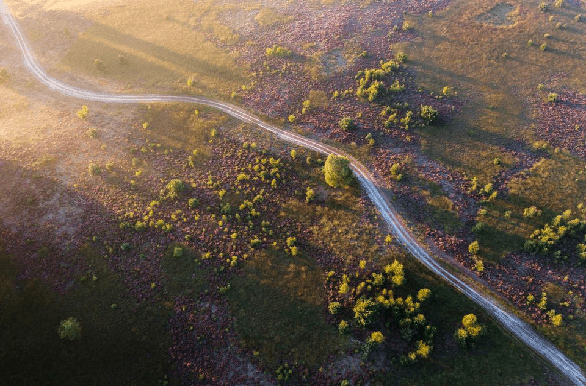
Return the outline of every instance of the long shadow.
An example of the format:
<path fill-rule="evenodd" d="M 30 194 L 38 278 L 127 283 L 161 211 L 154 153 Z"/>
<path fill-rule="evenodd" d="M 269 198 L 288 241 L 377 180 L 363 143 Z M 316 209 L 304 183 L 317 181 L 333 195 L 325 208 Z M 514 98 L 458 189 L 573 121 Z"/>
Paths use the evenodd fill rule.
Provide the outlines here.
<path fill-rule="evenodd" d="M 108 269 L 98 246 L 85 244 L 81 247 L 65 248 L 54 241 L 53 232 L 40 224 L 19 222 L 9 230 L 0 223 L 0 303 L 2 307 L 0 314 L 0 357 L 2 361 L 0 385 L 69 385 L 73 386 L 98 384 L 141 385 L 153 384 L 164 376 L 168 362 L 167 345 L 164 338 L 163 315 L 137 307 L 134 299 L 129 298 L 119 276 Z M 42 177 L 12 161 L 0 160 L 1 186 L 3 193 L 2 219 L 8 223 L 43 213 L 47 198 L 45 194 L 56 189 L 71 202 L 87 202 L 87 198 L 52 178 Z M 81 324 L 81 340 L 60 339 L 57 331 L 61 320 L 74 316 Z M 90 212 L 82 214 L 82 221 L 88 229 L 96 223 L 95 218 L 105 219 L 116 215 L 96 202 L 89 202 Z"/>

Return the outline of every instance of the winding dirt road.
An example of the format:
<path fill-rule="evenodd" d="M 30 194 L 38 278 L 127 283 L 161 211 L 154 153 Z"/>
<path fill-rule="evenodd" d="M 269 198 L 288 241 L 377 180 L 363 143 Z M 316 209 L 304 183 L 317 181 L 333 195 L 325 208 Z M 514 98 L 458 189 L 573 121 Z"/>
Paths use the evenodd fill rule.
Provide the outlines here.
<path fill-rule="evenodd" d="M 409 252 L 430 270 L 481 306 L 508 331 L 548 361 L 574 384 L 580 386 L 586 386 L 586 378 L 579 366 L 569 359 L 549 341 L 536 332 L 532 327 L 500 306 L 497 300 L 479 292 L 440 265 L 422 244 L 418 242 L 401 221 L 385 195 L 376 184 L 375 179 L 364 165 L 352 157 L 337 149 L 268 124 L 243 109 L 227 103 L 202 97 L 163 95 L 121 95 L 88 91 L 68 85 L 48 76 L 35 59 L 17 22 L 5 4 L 0 0 L 0 12 L 5 23 L 11 30 L 22 53 L 25 66 L 47 87 L 64 95 L 85 100 L 121 104 L 135 104 L 159 102 L 175 102 L 199 104 L 215 108 L 240 120 L 255 125 L 274 134 L 283 140 L 325 154 L 335 154 L 347 157 L 351 161 L 351 166 L 360 182 L 377 208 L 397 240 L 402 243 Z"/>

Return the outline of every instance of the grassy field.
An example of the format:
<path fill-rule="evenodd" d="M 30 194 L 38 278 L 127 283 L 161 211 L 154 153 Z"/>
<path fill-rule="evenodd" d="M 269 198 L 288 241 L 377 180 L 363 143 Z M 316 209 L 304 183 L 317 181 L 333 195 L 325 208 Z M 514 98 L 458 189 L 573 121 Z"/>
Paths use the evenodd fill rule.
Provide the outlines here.
<path fill-rule="evenodd" d="M 223 43 L 232 44 L 238 41 L 239 37 L 227 27 L 216 21 L 216 14 L 230 8 L 220 9 L 211 1 L 197 3 L 181 1 L 174 1 L 162 3 L 143 1 L 110 7 L 106 15 L 100 13 L 90 14 L 94 22 L 93 26 L 81 34 L 62 61 L 63 69 L 82 72 L 98 77 L 104 77 L 122 82 L 129 88 L 138 90 L 169 89 L 177 88 L 202 94 L 226 97 L 246 83 L 246 69 L 236 63 L 237 55 L 211 41 L 205 35 L 210 34 Z M 190 77 L 193 81 L 192 86 L 187 88 L 187 81 Z M 95 64 L 96 58 L 101 61 L 100 67 Z M 119 56 L 124 58 L 123 64 Z"/>
<path fill-rule="evenodd" d="M 366 335 L 362 329 L 350 337 L 341 335 L 328 310 L 326 278 L 330 271 L 352 272 L 362 259 L 378 269 L 398 258 L 406 267 L 406 284 L 397 292 L 405 296 L 426 287 L 434 294 L 422 311 L 437 331 L 430 357 L 405 367 L 397 359 L 371 363 L 376 382 L 392 385 L 504 385 L 535 382 L 550 384 L 544 362 L 509 336 L 475 305 L 416 264 L 397 244 L 385 242 L 374 211 L 357 188 L 333 189 L 324 184 L 321 156 L 298 149 L 295 157 L 289 147 L 262 134 L 215 111 L 179 105 L 154 105 L 137 108 L 128 125 L 128 146 L 116 144 L 98 128 L 94 141 L 104 150 L 115 148 L 110 161 L 96 160 L 96 170 L 84 164 L 71 186 L 86 194 L 119 222 L 79 248 L 79 256 L 93 268 L 75 279 L 76 287 L 61 297 L 39 281 L 26 282 L 25 288 L 16 288 L 18 270 L 6 254 L 0 255 L 2 285 L 0 295 L 12 311 L 1 316 L 3 360 L 15 370 L 5 375 L 7 381 L 63 380 L 63 384 L 108 383 L 120 378 L 129 384 L 163 384 L 165 374 L 181 368 L 204 383 L 220 364 L 197 360 L 239 347 L 241 357 L 273 376 L 285 362 L 319 377 L 332 358 L 358 355 Z M 417 17 L 408 15 L 421 39 L 392 48 L 405 50 L 426 92 L 440 94 L 443 86 L 451 86 L 466 103 L 462 112 L 446 124 L 417 129 L 425 154 L 483 186 L 510 170 L 524 169 L 518 154 L 528 154 L 538 160 L 507 181 L 508 195 L 481 203 L 487 212 L 476 217 L 486 228 L 477 234 L 482 258 L 497 263 L 508 253 L 520 250 L 529 234 L 563 210 L 576 207 L 585 191 L 584 161 L 539 142 L 535 134 L 536 114 L 529 102 L 565 88 L 581 90 L 585 69 L 581 66 L 585 23 L 576 21 L 577 9 L 551 6 L 549 12 L 539 12 L 536 2 L 511 1 L 508 6 L 485 0 L 472 4 L 458 0 L 447 11 Z M 267 29 L 292 20 L 256 3 L 219 7 L 213 1 L 153 3 L 149 0 L 88 12 L 95 24 L 79 36 L 61 62 L 61 69 L 119 81 L 128 90 L 168 90 L 197 93 L 224 98 L 248 82 L 247 69 L 232 50 L 242 38 L 219 21 L 220 12 L 241 9 L 256 13 L 255 21 Z M 464 226 L 453 210 L 454 205 L 440 185 L 413 173 L 403 183 L 416 185 L 424 199 L 425 223 L 439 223 L 447 233 L 458 233 Z M 584 365 L 584 318 L 579 314 L 556 330 L 542 326 L 542 331 Z M 473 311 L 488 331 L 475 348 L 459 348 L 453 335 L 463 316 Z M 59 339 L 55 331 L 61 319 L 74 314 L 83 322 L 84 341 L 70 343 Z M 193 320 L 187 302 L 202 310 L 222 309 L 226 315 L 206 315 L 212 322 L 191 335 L 187 326 L 174 326 L 178 319 Z M 567 290 L 554 280 L 543 288 L 555 306 L 567 299 Z M 57 160 L 39 155 L 37 164 L 28 165 L 40 176 Z M 392 356 L 405 346 L 397 333 L 386 343 Z M 180 359 L 177 349 L 196 338 L 191 357 Z M 321 90 L 308 93 L 316 99 L 330 105 L 328 94 Z M 371 147 L 347 146 L 368 160 Z M 522 212 L 533 204 L 543 212 L 529 219 Z M 184 185 L 171 196 L 170 179 L 180 179 Z M 315 200 L 305 200 L 307 187 L 317 191 Z M 289 238 L 294 237 L 300 252 L 292 253 Z M 52 249 L 45 247 L 31 253 L 46 256 Z M 46 360 L 55 346 L 57 361 Z M 97 348 L 90 358 L 86 347 Z M 13 107 L 27 110 L 26 102 Z M 222 366 L 214 372 L 229 374 Z M 125 358 L 140 358 L 130 365 Z"/>
<path fill-rule="evenodd" d="M 504 186 L 508 194 L 480 204 L 487 212 L 476 216 L 476 221 L 486 224 L 484 230 L 475 234 L 480 246 L 480 256 L 488 261 L 499 262 L 509 253 L 522 250 L 524 243 L 534 230 L 540 228 L 553 217 L 568 209 L 574 211 L 586 192 L 583 175 L 584 161 L 562 149 L 555 148 L 539 140 L 539 116 L 533 104 L 546 99 L 549 93 L 573 90 L 584 92 L 584 58 L 586 25 L 578 15 L 585 10 L 564 4 L 561 8 L 550 3 L 546 12 L 539 11 L 538 2 L 509 1 L 505 4 L 492 1 L 482 1 L 471 4 L 465 1 L 456 1 L 448 10 L 430 16 L 424 15 L 412 19 L 421 38 L 403 47 L 418 70 L 418 81 L 430 92 L 441 94 L 442 87 L 450 85 L 467 102 L 462 111 L 448 124 L 419 131 L 423 138 L 423 149 L 427 155 L 470 178 L 477 177 L 480 186 L 498 181 L 498 177 L 510 171 L 513 175 Z M 554 329 L 543 327 L 543 331 L 568 351 L 573 358 L 583 365 L 583 345 L 568 342 L 584 340 L 584 325 L 580 314 L 573 314 L 566 328 Z M 535 217 L 524 216 L 524 209 L 534 205 L 542 211 Z M 523 154 L 534 160 L 523 165 Z M 546 267 L 552 261 L 542 261 Z"/>

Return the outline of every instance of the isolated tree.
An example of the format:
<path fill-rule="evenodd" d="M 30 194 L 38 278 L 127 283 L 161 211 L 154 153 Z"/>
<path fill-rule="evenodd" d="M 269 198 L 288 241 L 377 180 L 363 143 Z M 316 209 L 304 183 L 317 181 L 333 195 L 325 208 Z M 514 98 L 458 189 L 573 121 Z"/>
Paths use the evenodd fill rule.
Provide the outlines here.
<path fill-rule="evenodd" d="M 330 154 L 327 159 L 324 165 L 323 169 L 326 183 L 333 187 L 343 187 L 347 186 L 352 183 L 354 176 L 352 171 L 349 165 L 350 165 L 349 161 L 346 157 L 338 156 L 334 154 Z"/>

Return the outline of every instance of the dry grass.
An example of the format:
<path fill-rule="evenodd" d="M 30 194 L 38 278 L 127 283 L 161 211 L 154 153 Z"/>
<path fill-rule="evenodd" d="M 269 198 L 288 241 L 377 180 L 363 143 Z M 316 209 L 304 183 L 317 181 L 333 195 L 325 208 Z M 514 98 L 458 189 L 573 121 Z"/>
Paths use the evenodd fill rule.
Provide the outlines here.
<path fill-rule="evenodd" d="M 90 14 L 95 23 L 93 27 L 82 33 L 62 61 L 63 69 L 85 72 L 95 76 L 106 76 L 137 88 L 170 87 L 191 77 L 195 80 L 192 91 L 214 95 L 228 95 L 231 91 L 240 87 L 244 82 L 245 70 L 235 63 L 237 55 L 217 46 L 205 36 L 209 32 L 222 43 L 233 43 L 238 40 L 238 36 L 226 26 L 216 21 L 217 13 L 225 10 L 218 7 L 211 1 L 197 3 L 176 1 L 164 2 L 144 1 L 109 7 L 107 13 L 95 11 Z M 104 65 L 103 71 L 95 67 L 94 59 L 100 59 Z M 123 65 L 119 64 L 119 54 L 128 59 L 128 64 Z"/>

